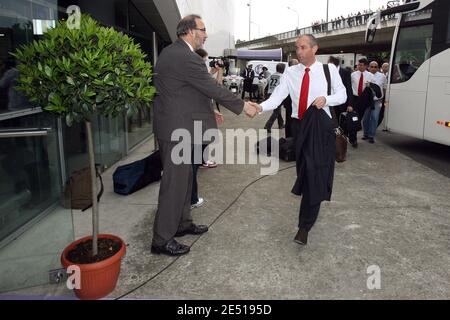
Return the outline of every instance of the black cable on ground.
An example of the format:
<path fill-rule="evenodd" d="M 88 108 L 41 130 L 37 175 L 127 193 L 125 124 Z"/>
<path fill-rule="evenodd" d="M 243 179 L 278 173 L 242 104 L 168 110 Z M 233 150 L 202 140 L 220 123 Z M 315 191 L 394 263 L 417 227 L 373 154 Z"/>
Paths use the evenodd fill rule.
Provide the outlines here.
<path fill-rule="evenodd" d="M 234 205 L 248 188 L 254 184 L 267 177 L 267 176 L 262 176 L 254 180 L 244 187 L 238 195 L 220 214 L 209 224 L 208 228 L 210 228 Z M 178 256 L 165 267 L 153 276 L 135 288 L 124 294 L 114 299 L 114 300 L 118 300 L 123 298 L 131 294 L 150 282 L 151 281 L 161 274 L 176 262 L 181 256 Z M 277 171 L 282 172 L 289 169 L 297 167 L 295 165 L 287 167 Z M 191 245 L 191 247 L 200 239 L 203 235 L 200 235 Z"/>

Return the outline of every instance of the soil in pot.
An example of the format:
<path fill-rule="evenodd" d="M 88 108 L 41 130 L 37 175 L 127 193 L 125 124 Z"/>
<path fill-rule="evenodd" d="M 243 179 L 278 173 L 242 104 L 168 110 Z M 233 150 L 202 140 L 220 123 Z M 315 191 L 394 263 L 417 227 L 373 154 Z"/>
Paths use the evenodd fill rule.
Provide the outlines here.
<path fill-rule="evenodd" d="M 92 239 L 77 244 L 75 248 L 69 251 L 66 258 L 70 261 L 75 264 L 86 264 L 99 262 L 109 258 L 115 255 L 120 249 L 122 244 L 120 242 L 113 239 L 105 238 L 98 238 L 98 255 L 93 257 L 92 252 Z"/>

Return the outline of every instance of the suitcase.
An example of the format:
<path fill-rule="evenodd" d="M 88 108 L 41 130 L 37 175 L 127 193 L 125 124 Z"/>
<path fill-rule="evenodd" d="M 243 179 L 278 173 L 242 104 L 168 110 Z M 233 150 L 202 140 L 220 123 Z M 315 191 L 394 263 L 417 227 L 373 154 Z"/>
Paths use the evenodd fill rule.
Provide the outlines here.
<path fill-rule="evenodd" d="M 123 195 L 128 195 L 141 189 L 153 182 L 161 180 L 162 164 L 159 151 L 157 151 L 145 158 L 126 165 L 120 166 L 116 169 L 113 175 L 114 192 Z"/>

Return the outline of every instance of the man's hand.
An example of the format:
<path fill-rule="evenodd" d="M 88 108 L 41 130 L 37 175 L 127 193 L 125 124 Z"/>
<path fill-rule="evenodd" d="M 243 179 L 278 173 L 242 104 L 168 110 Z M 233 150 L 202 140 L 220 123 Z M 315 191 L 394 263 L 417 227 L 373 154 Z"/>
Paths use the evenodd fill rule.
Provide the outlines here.
<path fill-rule="evenodd" d="M 347 107 L 347 112 L 353 112 L 353 108 L 350 106 Z"/>
<path fill-rule="evenodd" d="M 262 111 L 262 108 L 257 103 L 251 102 L 245 102 L 244 107 L 244 111 L 248 117 L 249 116 L 251 118 L 255 117 L 257 113 Z"/>
<path fill-rule="evenodd" d="M 224 118 L 223 114 L 222 114 L 216 110 L 214 110 L 216 122 L 217 122 L 217 125 L 222 125 L 224 122 Z"/>
<path fill-rule="evenodd" d="M 210 75 L 211 73 L 212 75 L 220 71 L 221 69 L 219 67 L 215 66 L 216 67 L 211 67 L 210 71 Z"/>
<path fill-rule="evenodd" d="M 323 97 L 319 97 L 314 100 L 312 104 L 314 106 L 318 109 L 319 109 L 323 108 L 326 104 L 326 98 L 322 96 Z"/>

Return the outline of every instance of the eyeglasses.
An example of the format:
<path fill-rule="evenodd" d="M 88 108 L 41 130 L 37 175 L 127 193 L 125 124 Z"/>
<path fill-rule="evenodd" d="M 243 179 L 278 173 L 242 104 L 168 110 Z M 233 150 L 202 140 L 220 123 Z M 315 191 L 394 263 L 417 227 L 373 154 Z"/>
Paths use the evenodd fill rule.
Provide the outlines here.
<path fill-rule="evenodd" d="M 206 28 L 195 28 L 193 29 L 201 31 L 206 32 Z"/>
<path fill-rule="evenodd" d="M 370 68 L 378 68 L 378 66 L 370 66 Z"/>

